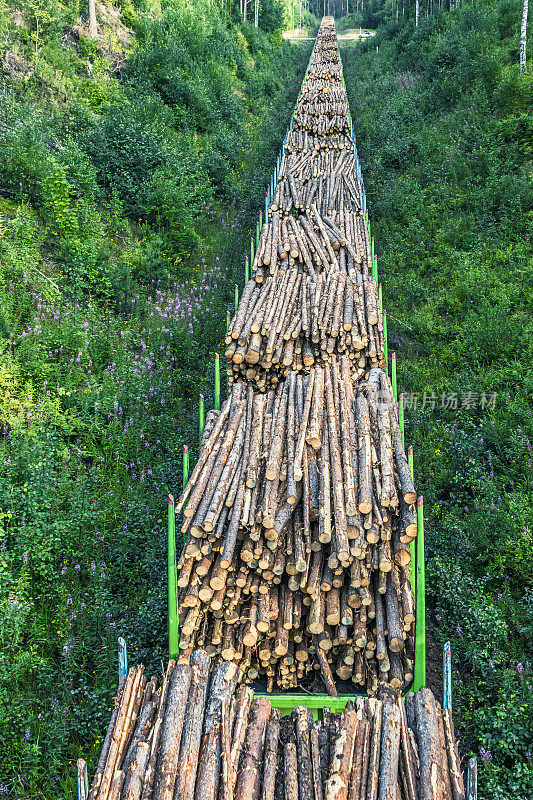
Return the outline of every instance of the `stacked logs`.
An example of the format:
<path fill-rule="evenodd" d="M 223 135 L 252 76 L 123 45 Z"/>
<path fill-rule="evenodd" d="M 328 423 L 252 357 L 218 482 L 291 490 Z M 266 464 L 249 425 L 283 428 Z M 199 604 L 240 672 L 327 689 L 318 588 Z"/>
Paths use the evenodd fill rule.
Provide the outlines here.
<path fill-rule="evenodd" d="M 281 377 L 285 377 L 291 372 L 308 372 L 313 365 L 331 362 L 332 356 L 347 355 L 354 380 L 361 377 L 366 369 L 384 365 L 384 337 L 376 285 L 366 269 L 356 269 L 353 261 L 349 270 L 319 273 L 315 281 L 308 273 L 290 268 L 297 263 L 300 254 L 296 249 L 290 250 L 290 243 L 281 262 L 286 268 L 276 268 L 275 275 L 268 275 L 263 282 L 250 281 L 244 289 L 238 309 L 228 329 L 225 354 L 229 369 L 230 381 L 253 380 L 262 391 L 276 385 Z M 341 260 L 345 266 L 346 260 L 343 254 Z"/>
<path fill-rule="evenodd" d="M 322 149 L 297 151 L 286 145 L 270 207 L 270 220 L 263 225 L 253 263 L 253 278 L 244 289 L 239 307 L 226 336 L 229 382 L 248 380 L 264 391 L 275 386 L 292 371 L 307 372 L 317 364 L 328 363 L 332 355 L 348 354 L 353 380 L 360 378 L 367 369 L 385 365 L 383 327 L 376 284 L 371 275 L 371 249 L 366 222 L 362 214 L 362 187 L 357 171 L 353 150 Z M 322 27 L 295 114 L 295 136 L 302 132 L 301 119 L 312 117 L 327 123 L 324 129 L 313 128 L 313 139 L 328 143 L 334 138 L 336 120 L 342 118 L 342 129 L 350 127 L 345 89 L 340 82 L 340 64 L 334 31 Z"/>
<path fill-rule="evenodd" d="M 270 213 L 277 211 L 287 214 L 293 211 L 309 214 L 315 202 L 322 217 L 344 210 L 359 213 L 362 209 L 360 181 L 356 169 L 354 153 L 344 149 L 338 154 L 333 150 L 315 152 L 308 149 L 298 153 L 284 153 L 281 161 L 277 185 L 270 206 Z"/>
<path fill-rule="evenodd" d="M 376 800 L 390 797 L 399 800 L 464 800 L 465 792 L 451 713 L 440 708 L 429 688 L 401 699 L 385 686 L 378 698 L 348 702 L 342 714 L 324 708 L 322 721 L 314 721 L 309 710 L 300 706 L 283 718 L 268 700 L 242 684 L 236 689 L 236 670 L 233 664 L 223 663 L 211 671 L 208 654 L 197 649 L 186 664 L 170 661 L 160 683 L 154 678 L 147 682 L 142 667 L 132 668 L 120 688 L 88 800 L 290 800 Z"/>
<path fill-rule="evenodd" d="M 285 151 L 289 153 L 295 153 L 309 150 L 314 151 L 347 150 L 353 152 L 354 142 L 350 135 L 329 134 L 328 136 L 322 136 L 314 135 L 306 131 L 296 130 L 292 130 L 288 133 L 285 145 Z"/>
<path fill-rule="evenodd" d="M 253 264 L 255 282 L 263 283 L 267 274 L 274 275 L 277 268 L 282 269 L 292 266 L 308 274 L 315 282 L 320 272 L 331 272 L 370 269 L 371 251 L 367 227 L 362 217 L 349 211 L 333 210 L 329 215 L 319 214 L 314 200 L 323 205 L 324 197 L 312 198 L 310 214 L 302 214 L 298 218 L 274 212 L 269 223 L 263 226 Z"/>
<path fill-rule="evenodd" d="M 198 462 L 175 510 L 185 509 L 182 531 L 186 538 L 179 565 L 181 648 L 187 652 L 201 645 L 219 659 L 236 661 L 244 680 L 266 675 L 268 689 L 294 687 L 319 668 L 329 693 L 336 693 L 333 672 L 342 680 L 350 679 L 374 694 L 379 682 L 388 680 L 398 688 L 412 678 L 415 613 L 409 570 L 411 542 L 416 535 L 415 491 L 401 440 L 396 407 L 388 379 L 382 369 L 371 369 L 368 380 L 353 386 L 348 357 L 333 357 L 323 368 L 318 366 L 307 377 L 293 372 L 274 390 L 260 394 L 249 384 L 236 383 L 221 411 L 211 413 Z"/>
<path fill-rule="evenodd" d="M 285 152 L 279 176 L 291 195 L 291 207 L 277 190 L 271 217 L 263 227 L 253 265 L 253 279 L 246 285 L 226 339 L 231 394 L 220 413 L 211 413 L 197 465 L 175 510 L 185 514 L 181 528 L 185 541 L 178 565 L 179 607 L 183 657 L 202 646 L 217 662 L 235 662 L 243 681 L 263 680 L 268 690 L 316 685 L 320 674 L 330 694 L 336 694 L 336 681 L 349 681 L 373 695 L 382 682 L 401 688 L 413 678 L 415 604 L 410 578 L 410 544 L 416 534 L 415 493 L 399 431 L 397 407 L 385 372 L 383 327 L 377 288 L 370 274 L 371 250 L 366 221 L 360 213 L 361 190 L 352 154 L 325 146 L 322 152 Z M 349 119 L 334 29 L 322 26 L 297 110 L 316 119 Z M 331 142 L 332 132 L 315 130 L 316 141 Z M 293 132 L 307 138 L 308 131 Z"/>

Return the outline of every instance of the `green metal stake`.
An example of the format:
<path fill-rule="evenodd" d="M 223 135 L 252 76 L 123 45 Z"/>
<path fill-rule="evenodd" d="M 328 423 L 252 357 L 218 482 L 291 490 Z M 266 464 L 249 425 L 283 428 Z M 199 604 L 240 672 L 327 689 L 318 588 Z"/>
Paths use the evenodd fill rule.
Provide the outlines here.
<path fill-rule="evenodd" d="M 238 304 L 239 300 L 239 288 L 237 284 L 235 284 L 235 311 L 237 311 Z"/>
<path fill-rule="evenodd" d="M 182 491 L 184 491 L 186 487 L 188 481 L 189 465 L 189 457 L 188 448 L 185 444 L 183 447 L 183 458 L 182 481 Z"/>
<path fill-rule="evenodd" d="M 377 286 L 378 284 L 378 270 L 377 257 L 375 254 L 372 263 L 372 274 L 376 283 Z"/>
<path fill-rule="evenodd" d="M 415 650 L 414 681 L 413 690 L 417 691 L 426 685 L 426 656 L 425 615 L 425 575 L 423 499 L 420 495 L 417 504 L 417 540 L 416 589 L 416 617 Z"/>
<path fill-rule="evenodd" d="M 260 235 L 260 226 L 258 221 L 256 224 L 256 242 L 255 244 L 256 248 L 258 247 Z"/>
<path fill-rule="evenodd" d="M 248 282 L 250 277 L 250 264 L 248 256 L 245 259 L 245 286 Z"/>
<path fill-rule="evenodd" d="M 226 316 L 226 333 L 228 333 L 231 322 L 231 315 L 228 309 Z"/>
<path fill-rule="evenodd" d="M 253 270 L 253 266 L 255 253 L 254 241 L 252 237 L 251 241 L 250 252 L 250 266 Z"/>
<path fill-rule="evenodd" d="M 371 255 L 372 265 L 374 261 L 375 248 L 374 237 L 371 237 Z M 369 231 L 369 237 L 370 235 L 370 229 Z"/>
<path fill-rule="evenodd" d="M 387 323 L 387 317 L 386 310 L 383 310 L 383 324 L 384 346 L 385 370 L 385 371 L 388 376 L 388 346 Z"/>
<path fill-rule="evenodd" d="M 383 285 L 379 284 L 378 290 L 378 294 L 379 306 L 381 310 L 383 306 L 382 295 L 382 286 Z"/>
<path fill-rule="evenodd" d="M 395 400 L 397 400 L 397 369 L 396 354 L 394 351 L 391 356 L 391 378 L 393 395 Z"/>
<path fill-rule="evenodd" d="M 411 559 L 413 566 L 413 570 L 411 573 L 411 580 L 413 589 L 416 594 L 416 554 L 415 541 L 410 541 L 410 547 Z M 414 482 L 414 459 L 413 448 L 411 445 L 408 451 L 408 464 L 411 476 Z"/>
<path fill-rule="evenodd" d="M 169 654 L 170 658 L 175 658 L 178 653 L 179 647 L 179 631 L 178 618 L 177 595 L 177 574 L 176 553 L 175 530 L 175 514 L 174 497 L 170 493 L 168 496 L 168 620 L 169 642 Z"/>
<path fill-rule="evenodd" d="M 401 435 L 402 443 L 405 447 L 404 436 L 404 397 L 403 393 L 400 393 L 399 400 L 399 405 L 398 409 L 399 415 L 399 427 Z"/>
<path fill-rule="evenodd" d="M 215 410 L 220 410 L 220 363 L 219 354 L 215 352 L 215 375 L 214 394 Z"/>
<path fill-rule="evenodd" d="M 199 448 L 201 448 L 202 441 L 204 428 L 204 395 L 200 393 L 199 398 Z"/>

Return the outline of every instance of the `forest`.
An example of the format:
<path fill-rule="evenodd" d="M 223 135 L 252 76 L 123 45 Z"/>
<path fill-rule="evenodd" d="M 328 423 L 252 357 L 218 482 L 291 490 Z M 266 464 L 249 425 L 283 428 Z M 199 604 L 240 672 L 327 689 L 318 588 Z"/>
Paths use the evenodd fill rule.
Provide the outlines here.
<path fill-rule="evenodd" d="M 339 32 L 363 27 L 376 32 L 369 40 L 339 42 L 388 319 L 389 351 L 397 354 L 399 390 L 404 393 L 406 441 L 413 445 L 418 489 L 425 502 L 428 680 L 434 690 L 441 681 L 442 644 L 452 641 L 454 718 L 462 756 L 478 758 L 479 797 L 487 800 L 528 799 L 533 781 L 532 625 L 533 613 L 532 423 L 531 68 L 520 40 L 523 5 L 515 0 L 410 4 L 392 0 L 297 4 L 284 1 L 129 0 L 84 5 L 72 0 L 0 0 L 0 754 L 0 795 L 17 800 L 77 796 L 76 760 L 84 757 L 93 775 L 117 687 L 117 636 L 127 640 L 129 661 L 157 673 L 167 656 L 167 493 L 181 494 L 183 445 L 194 465 L 199 453 L 198 402 L 202 392 L 207 410 L 214 406 L 214 356 L 225 351 L 226 320 L 234 311 L 235 286 L 244 287 L 244 261 L 306 69 L 321 15 L 334 14 Z M 282 33 L 301 25 L 311 37 L 291 42 Z"/>

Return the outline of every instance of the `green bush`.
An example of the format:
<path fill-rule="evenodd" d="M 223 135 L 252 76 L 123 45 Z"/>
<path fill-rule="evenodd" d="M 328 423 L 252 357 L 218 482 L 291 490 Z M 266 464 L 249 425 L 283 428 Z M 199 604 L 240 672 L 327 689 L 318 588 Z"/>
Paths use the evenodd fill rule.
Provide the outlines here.
<path fill-rule="evenodd" d="M 148 129 L 137 120 L 134 107 L 123 106 L 111 108 L 86 135 L 83 141 L 83 146 L 95 167 L 99 184 L 109 196 L 115 188 L 125 208 L 131 215 L 139 216 L 144 213 L 149 197 L 149 184 L 155 172 L 166 161 L 166 153 L 156 133 Z"/>

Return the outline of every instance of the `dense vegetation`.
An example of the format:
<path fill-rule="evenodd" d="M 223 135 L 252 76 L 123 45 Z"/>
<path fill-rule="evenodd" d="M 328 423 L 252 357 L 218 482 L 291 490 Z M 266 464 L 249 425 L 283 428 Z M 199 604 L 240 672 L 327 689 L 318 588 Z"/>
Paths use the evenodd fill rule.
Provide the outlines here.
<path fill-rule="evenodd" d="M 283 45 L 279 31 L 284 12 L 273 0 L 261 0 L 259 28 L 240 23 L 236 4 L 221 10 L 202 1 L 98 5 L 99 39 L 87 37 L 87 22 L 75 2 L 0 0 L 0 389 L 2 434 L 0 447 L 0 795 L 16 798 L 75 797 L 75 758 L 83 755 L 92 770 L 117 679 L 116 636 L 126 636 L 132 661 L 143 660 L 153 670 L 166 652 L 165 491 L 180 489 L 182 445 L 197 443 L 195 404 L 200 390 L 212 406 L 212 355 L 221 342 L 236 279 L 242 283 L 242 259 L 307 61 L 308 47 Z M 342 51 L 384 287 L 391 345 L 399 354 L 399 382 L 408 399 L 407 428 L 427 509 L 430 661 L 440 679 L 439 646 L 451 637 L 454 655 L 454 700 L 465 749 L 482 760 L 480 796 L 492 800 L 529 797 L 532 777 L 531 670 L 527 648 L 533 634 L 531 395 L 531 255 L 527 235 L 532 201 L 527 179 L 531 156 L 530 73 L 518 73 L 519 3 L 506 1 L 466 6 L 413 21 L 389 22 L 395 7 L 376 1 L 344 22 L 379 27 L 377 39 Z"/>
<path fill-rule="evenodd" d="M 532 508 L 532 445 L 531 302 L 532 298 L 531 221 L 531 73 L 518 74 L 519 3 L 501 2 L 462 6 L 453 12 L 422 19 L 417 30 L 413 23 L 385 23 L 371 43 L 341 50 L 358 142 L 389 323 L 389 349 L 398 352 L 400 389 L 406 393 L 407 441 L 414 445 L 416 474 L 427 512 L 427 573 L 430 681 L 441 681 L 441 643 L 451 638 L 454 667 L 454 712 L 461 725 L 464 751 L 477 756 L 480 763 L 480 797 L 490 800 L 531 797 L 533 737 L 531 641 L 533 636 Z"/>
<path fill-rule="evenodd" d="M 117 682 L 117 635 L 126 636 L 131 663 L 143 660 L 154 671 L 167 651 L 165 557 L 166 486 L 177 492 L 181 482 L 181 447 L 197 445 L 196 403 L 201 390 L 212 408 L 213 352 L 221 344 L 236 279 L 242 285 L 244 255 L 302 78 L 310 47 L 285 45 L 277 28 L 282 18 L 276 5 L 263 2 L 259 28 L 241 24 L 215 6 L 171 0 L 161 8 L 98 6 L 99 37 L 91 40 L 77 3 L 29 2 L 0 6 L 0 52 L 4 86 L 0 101 L 0 386 L 2 425 L 0 457 L 0 794 L 15 798 L 76 797 L 76 757 L 85 757 L 92 772 Z"/>

